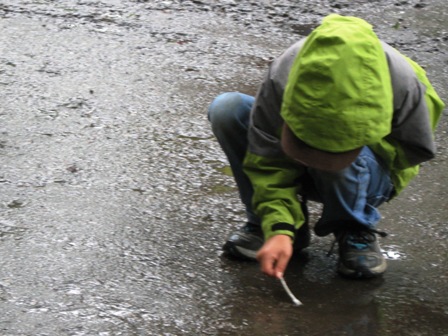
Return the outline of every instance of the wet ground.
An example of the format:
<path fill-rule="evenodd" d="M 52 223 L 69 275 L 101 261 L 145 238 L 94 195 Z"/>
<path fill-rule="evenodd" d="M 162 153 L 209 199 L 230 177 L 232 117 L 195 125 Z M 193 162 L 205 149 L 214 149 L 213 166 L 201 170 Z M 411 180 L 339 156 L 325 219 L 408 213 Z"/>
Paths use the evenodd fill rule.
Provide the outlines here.
<path fill-rule="evenodd" d="M 315 238 L 309 250 L 293 259 L 286 273 L 287 283 L 305 306 L 295 308 L 277 281 L 263 276 L 255 263 L 239 263 L 221 256 L 221 246 L 228 232 L 245 220 L 224 156 L 212 135 L 205 114 L 208 103 L 220 92 L 234 90 L 254 94 L 270 60 L 293 42 L 307 34 L 327 14 L 333 12 L 360 16 L 373 23 L 379 36 L 423 65 L 441 97 L 448 103 L 448 7 L 446 0 L 372 1 L 272 1 L 194 0 L 190 1 L 86 0 L 1 0 L 0 11 L 0 335 L 378 335 L 448 335 L 448 205 L 448 156 L 447 117 L 443 118 L 437 132 L 438 158 L 423 166 L 421 174 L 399 198 L 383 207 L 384 220 L 380 226 L 390 234 L 382 243 L 390 268 L 382 280 L 348 281 L 335 275 L 336 256 L 326 257 L 331 240 Z M 313 204 L 312 215 L 316 220 L 320 206 Z"/>

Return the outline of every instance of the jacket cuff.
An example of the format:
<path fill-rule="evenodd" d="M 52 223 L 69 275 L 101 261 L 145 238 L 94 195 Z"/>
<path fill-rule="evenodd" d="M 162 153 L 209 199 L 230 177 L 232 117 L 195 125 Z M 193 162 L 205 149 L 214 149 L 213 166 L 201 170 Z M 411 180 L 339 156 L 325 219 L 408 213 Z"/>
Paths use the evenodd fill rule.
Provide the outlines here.
<path fill-rule="evenodd" d="M 278 234 L 286 235 L 290 236 L 292 240 L 294 240 L 295 234 L 295 227 L 293 224 L 285 223 L 276 223 L 271 226 L 271 229 L 266 238 L 269 238 L 275 235 L 280 235 Z"/>
<path fill-rule="evenodd" d="M 280 231 L 290 231 L 294 236 L 295 231 L 295 227 L 293 224 L 285 223 L 277 223 L 272 226 L 272 230 L 273 232 Z"/>

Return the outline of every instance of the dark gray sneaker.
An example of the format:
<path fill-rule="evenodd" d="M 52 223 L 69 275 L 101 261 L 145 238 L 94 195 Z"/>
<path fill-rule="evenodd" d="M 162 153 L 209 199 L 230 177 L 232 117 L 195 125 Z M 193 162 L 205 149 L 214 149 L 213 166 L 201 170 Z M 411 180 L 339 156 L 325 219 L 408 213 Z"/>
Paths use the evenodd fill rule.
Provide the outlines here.
<path fill-rule="evenodd" d="M 223 250 L 227 253 L 239 259 L 246 260 L 256 260 L 256 255 L 258 251 L 262 246 L 264 242 L 264 238 L 262 230 L 259 225 L 255 225 L 251 223 L 248 223 L 235 232 L 231 233 L 223 247 Z"/>
<path fill-rule="evenodd" d="M 352 278 L 370 278 L 377 277 L 383 274 L 387 267 L 386 261 L 381 252 L 377 239 L 377 234 L 384 237 L 388 234 L 367 228 L 363 229 L 357 230 L 348 230 L 335 235 L 339 245 L 339 251 L 338 272 L 343 275 Z"/>
<path fill-rule="evenodd" d="M 264 243 L 264 236 L 260 226 L 248 222 L 246 225 L 231 234 L 224 245 L 223 250 L 230 255 L 239 259 L 244 260 L 255 261 L 257 253 Z M 309 246 L 311 236 L 309 228 L 306 222 L 298 231 L 297 229 L 294 245 L 294 251 L 299 251 Z"/>

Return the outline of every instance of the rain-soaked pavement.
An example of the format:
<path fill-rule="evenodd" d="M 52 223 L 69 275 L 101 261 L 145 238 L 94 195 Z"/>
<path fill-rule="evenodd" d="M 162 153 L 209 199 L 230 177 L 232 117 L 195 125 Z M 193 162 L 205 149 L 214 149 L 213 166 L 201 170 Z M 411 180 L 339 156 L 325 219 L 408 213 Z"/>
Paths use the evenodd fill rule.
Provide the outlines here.
<path fill-rule="evenodd" d="M 0 335 L 381 335 L 448 335 L 448 203 L 448 147 L 446 115 L 437 130 L 438 158 L 424 165 L 420 176 L 398 199 L 383 207 L 384 220 L 380 226 L 390 234 L 381 244 L 390 262 L 385 278 L 371 281 L 349 281 L 335 275 L 335 256 L 327 257 L 330 239 L 315 239 L 309 250 L 293 259 L 285 275 L 289 285 L 305 306 L 294 307 L 278 282 L 261 274 L 256 263 L 239 263 L 221 256 L 221 246 L 228 232 L 245 220 L 224 156 L 211 133 L 205 114 L 209 102 L 220 92 L 234 90 L 254 94 L 270 60 L 296 40 L 307 34 L 323 16 L 333 12 L 359 16 L 373 23 L 379 36 L 423 65 L 441 97 L 448 103 L 448 6 L 446 0 L 348 1 L 344 0 L 298 1 L 171 0 L 161 1 L 127 0 L 0 0 Z M 316 219 L 319 206 L 315 204 L 311 212 Z"/>

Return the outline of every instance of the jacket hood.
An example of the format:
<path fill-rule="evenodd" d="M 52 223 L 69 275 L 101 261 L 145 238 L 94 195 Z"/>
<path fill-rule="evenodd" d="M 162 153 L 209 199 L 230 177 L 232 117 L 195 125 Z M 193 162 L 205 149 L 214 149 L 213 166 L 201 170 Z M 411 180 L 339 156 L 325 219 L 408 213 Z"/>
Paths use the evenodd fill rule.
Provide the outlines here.
<path fill-rule="evenodd" d="M 390 133 L 393 111 L 393 94 L 391 80 L 386 56 L 379 39 L 373 31 L 372 26 L 362 19 L 333 14 L 326 17 L 318 27 L 310 34 L 294 62 L 290 71 L 283 98 L 281 115 L 295 136 L 313 148 L 333 153 L 339 153 L 375 143 Z"/>

